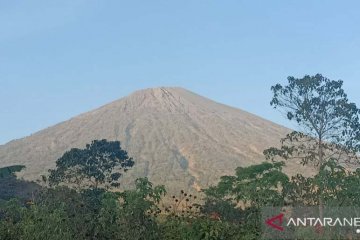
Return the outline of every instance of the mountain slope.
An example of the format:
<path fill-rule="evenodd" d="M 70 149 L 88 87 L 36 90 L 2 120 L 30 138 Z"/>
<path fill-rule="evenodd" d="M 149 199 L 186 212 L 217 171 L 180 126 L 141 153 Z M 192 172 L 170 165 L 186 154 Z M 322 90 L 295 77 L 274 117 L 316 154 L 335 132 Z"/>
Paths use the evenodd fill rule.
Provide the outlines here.
<path fill-rule="evenodd" d="M 21 175 L 26 179 L 37 179 L 42 174 L 47 174 L 47 169 L 55 167 L 55 161 L 66 151 L 73 147 L 82 148 L 88 143 L 95 139 L 120 140 L 123 148 L 135 159 L 135 167 L 127 173 L 123 180 L 125 185 L 138 177 L 148 176 L 155 184 L 166 184 L 170 190 L 187 189 L 200 189 L 216 182 L 222 175 L 234 173 L 234 169 L 239 166 L 246 166 L 264 161 L 262 154 L 263 150 L 271 146 L 278 145 L 279 140 L 290 130 L 246 112 L 220 104 L 181 88 L 155 88 L 138 91 L 129 96 L 73 118 L 68 121 L 59 124 L 36 133 L 28 137 L 0 146 L 0 167 L 18 164 L 26 165 L 28 169 Z M 288 167 L 287 171 L 292 172 L 297 171 L 298 165 L 293 164 Z"/>

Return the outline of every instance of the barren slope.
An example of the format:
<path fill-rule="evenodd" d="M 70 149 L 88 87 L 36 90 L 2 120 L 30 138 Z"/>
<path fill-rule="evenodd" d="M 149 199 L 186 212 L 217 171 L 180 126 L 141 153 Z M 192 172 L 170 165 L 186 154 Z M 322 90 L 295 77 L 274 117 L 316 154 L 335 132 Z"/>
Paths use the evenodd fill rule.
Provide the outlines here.
<path fill-rule="evenodd" d="M 289 130 L 249 113 L 217 103 L 181 88 L 156 88 L 138 91 L 126 97 L 57 125 L 46 129 L 25 138 L 0 146 L 0 167 L 17 164 L 23 164 L 27 166 L 27 170 L 21 175 L 26 179 L 37 179 L 42 174 L 47 174 L 47 169 L 55 167 L 55 161 L 66 151 L 73 147 L 83 148 L 88 143 L 95 139 L 120 140 L 124 149 L 135 159 L 136 166 L 129 171 L 124 179 L 125 185 L 137 177 L 148 176 L 155 184 L 166 184 L 172 190 L 192 188 L 198 189 L 207 186 L 216 182 L 220 176 L 234 173 L 234 169 L 239 166 L 246 166 L 264 161 L 262 151 L 271 146 L 278 145 L 279 141 Z M 289 165 L 288 172 L 297 171 L 298 165 Z"/>

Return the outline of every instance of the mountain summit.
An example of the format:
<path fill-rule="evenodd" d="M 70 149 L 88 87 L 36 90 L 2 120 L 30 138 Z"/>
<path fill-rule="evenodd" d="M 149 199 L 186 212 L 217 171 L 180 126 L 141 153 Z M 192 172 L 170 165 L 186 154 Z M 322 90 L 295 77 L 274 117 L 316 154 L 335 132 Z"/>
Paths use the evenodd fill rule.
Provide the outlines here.
<path fill-rule="evenodd" d="M 234 168 L 241 166 L 246 166 L 264 161 L 263 150 L 271 146 L 278 145 L 280 139 L 290 130 L 241 110 L 218 103 L 181 88 L 162 88 L 139 90 L 126 97 L 89 112 L 80 115 L 69 120 L 26 137 L 0 146 L 0 167 L 18 164 L 26 165 L 27 169 L 21 175 L 26 179 L 38 179 L 40 175 L 47 174 L 47 170 L 55 167 L 55 162 L 66 151 L 74 147 L 84 148 L 86 144 L 96 139 L 119 140 L 124 148 L 135 161 L 135 166 L 124 175 L 123 184 L 128 184 L 138 177 L 146 176 L 156 184 L 165 184 L 170 191 L 182 189 L 200 189 L 218 181 L 219 177 L 228 174 L 234 174 Z M 287 171 L 296 170 L 295 166 L 290 165 Z"/>

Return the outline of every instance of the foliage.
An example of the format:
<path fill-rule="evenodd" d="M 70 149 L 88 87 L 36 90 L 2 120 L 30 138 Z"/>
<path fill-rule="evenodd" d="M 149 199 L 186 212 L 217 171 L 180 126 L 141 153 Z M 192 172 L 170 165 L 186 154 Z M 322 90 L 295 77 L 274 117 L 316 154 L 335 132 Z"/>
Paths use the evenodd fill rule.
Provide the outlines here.
<path fill-rule="evenodd" d="M 136 186 L 134 190 L 127 190 L 120 194 L 122 202 L 121 206 L 122 210 L 122 216 L 123 220 L 121 226 L 122 232 L 130 239 L 158 239 L 158 233 L 157 228 L 156 219 L 161 212 L 157 205 L 162 197 L 166 194 L 164 186 L 157 186 L 153 187 L 152 183 L 146 178 L 141 178 L 136 180 Z"/>
<path fill-rule="evenodd" d="M 165 213 L 172 216 L 172 217 L 185 219 L 188 218 L 193 218 L 202 216 L 201 212 L 202 208 L 198 197 L 195 195 L 187 193 L 183 190 L 182 189 L 178 195 L 174 195 L 171 197 L 172 203 L 169 205 L 164 207 Z"/>
<path fill-rule="evenodd" d="M 0 201 L 3 200 L 11 200 L 9 199 L 16 197 L 20 199 L 18 200 L 24 201 L 27 199 L 31 198 L 31 197 L 35 191 L 36 193 L 40 188 L 41 190 L 41 186 L 33 182 L 26 181 L 22 179 L 19 179 L 13 174 L 2 178 L 0 178 Z"/>
<path fill-rule="evenodd" d="M 206 196 L 207 194 L 204 210 L 208 212 L 211 208 L 219 215 L 219 219 L 223 219 L 229 222 L 245 225 L 248 233 L 256 236 L 260 231 L 260 213 L 261 207 L 268 206 L 279 206 L 285 204 L 284 190 L 289 182 L 289 178 L 281 171 L 284 163 L 280 162 L 274 163 L 264 162 L 264 163 L 247 167 L 237 167 L 235 176 L 222 176 L 217 186 L 211 187 L 205 190 Z"/>
<path fill-rule="evenodd" d="M 202 208 L 202 214 L 203 212 L 206 216 L 215 217 L 216 217 L 221 220 L 224 221 L 235 223 L 245 222 L 246 215 L 245 212 L 238 208 L 236 203 L 233 202 L 226 199 L 218 198 L 216 198 L 208 196 L 205 201 L 204 205 Z"/>
<path fill-rule="evenodd" d="M 304 177 L 299 174 L 291 179 L 290 183 L 285 187 L 284 192 L 286 192 L 288 205 L 296 206 L 300 205 L 315 206 L 320 204 L 318 196 L 321 195 L 326 206 L 360 206 L 360 190 L 359 186 L 360 182 L 360 169 L 353 171 L 349 171 L 335 161 L 327 161 L 322 167 L 319 173 L 312 177 Z"/>
<path fill-rule="evenodd" d="M 156 204 L 164 193 L 163 186 L 154 186 L 146 179 L 139 179 L 137 182 L 137 188 L 121 194 L 117 193 L 108 192 L 101 189 L 90 189 L 80 192 L 64 187 L 60 187 L 44 189 L 33 199 L 24 204 L 19 201 L 14 199 L 6 202 L 0 206 L 0 239 L 159 239 L 156 218 L 147 212 L 151 210 L 157 209 Z"/>
<path fill-rule="evenodd" d="M 284 164 L 283 162 L 272 163 L 264 162 L 264 163 L 247 167 L 240 167 L 236 169 L 236 176 L 223 176 L 217 186 L 208 188 L 205 192 L 209 197 L 219 198 L 223 198 L 235 201 L 238 203 L 242 203 L 246 205 L 258 208 L 267 205 L 281 205 L 283 202 L 283 194 L 281 190 L 281 187 L 287 184 L 289 180 L 287 176 L 281 171 Z"/>
<path fill-rule="evenodd" d="M 215 221 L 205 217 L 188 219 L 183 219 L 170 217 L 160 224 L 160 228 L 161 236 L 159 239 L 167 240 L 169 239 L 180 240 L 232 240 L 247 239 L 252 240 L 259 239 L 260 235 L 253 232 L 246 228 L 246 226 L 241 225 L 228 222 Z"/>
<path fill-rule="evenodd" d="M 63 231 L 70 228 L 70 223 L 67 219 L 61 205 L 57 207 L 54 211 L 49 211 L 49 209 L 43 206 L 36 206 L 36 205 L 25 207 L 15 200 L 11 200 L 1 207 L 2 211 L 2 218 L 0 222 L 0 227 L 1 239 L 27 239 L 31 240 L 40 239 L 71 239 L 71 235 L 69 231 Z"/>
<path fill-rule="evenodd" d="M 286 160 L 292 159 L 296 159 L 305 165 L 313 165 L 316 169 L 319 178 L 322 174 L 324 167 L 328 162 L 334 162 L 353 165 L 359 163 L 360 139 L 360 130 L 359 115 L 360 111 L 354 103 L 349 102 L 347 96 L 342 87 L 343 82 L 331 80 L 322 76 L 320 73 L 314 76 L 307 75 L 300 79 L 292 77 L 288 77 L 288 85 L 284 86 L 278 84 L 272 87 L 273 97 L 271 104 L 274 108 L 282 110 L 288 119 L 294 122 L 298 125 L 299 131 L 294 131 L 286 136 L 281 142 L 282 144 L 281 148 L 270 148 L 264 151 L 266 158 L 274 161 L 279 157 Z M 314 201 L 319 205 L 320 216 L 323 217 L 323 208 L 326 200 L 324 194 L 328 187 L 321 183 L 315 184 L 318 201 Z M 299 177 L 297 180 L 304 180 Z"/>
<path fill-rule="evenodd" d="M 292 77 L 288 77 L 288 85 L 284 86 L 278 84 L 272 87 L 273 97 L 271 104 L 274 108 L 282 110 L 288 119 L 297 123 L 300 131 L 295 131 L 287 135 L 282 141 L 281 149 L 271 148 L 265 151 L 265 155 L 271 160 L 278 156 L 284 159 L 299 159 L 304 164 L 313 164 L 319 170 L 323 164 L 330 160 L 335 160 L 339 162 L 354 163 L 358 163 L 358 157 L 357 153 L 360 149 L 360 130 L 359 115 L 360 111 L 354 103 L 349 102 L 347 96 L 342 87 L 343 81 L 330 80 L 318 74 L 314 76 L 306 76 L 300 79 Z"/>
<path fill-rule="evenodd" d="M 170 205 L 165 205 L 165 216 L 160 216 L 158 226 L 160 233 L 160 239 L 190 239 L 188 240 L 197 239 L 257 239 L 251 230 L 248 228 L 249 226 L 242 223 L 237 218 L 235 221 L 231 221 L 223 216 L 221 211 L 215 206 L 210 206 L 210 204 L 202 204 L 202 201 L 195 195 L 187 193 L 181 189 L 180 194 L 171 196 L 172 202 Z M 232 210 L 240 212 L 238 209 L 230 209 Z"/>
<path fill-rule="evenodd" d="M 119 180 L 122 174 L 120 172 L 121 170 L 126 171 L 134 165 L 132 158 L 128 157 L 127 152 L 121 149 L 120 142 L 117 141 L 109 142 L 105 140 L 96 140 L 87 145 L 85 149 L 80 149 L 74 148 L 64 154 L 61 158 L 56 161 L 56 170 L 49 170 L 50 173 L 49 180 L 50 185 L 52 186 L 64 183 L 68 186 L 72 186 L 78 189 L 103 187 L 107 188 L 120 186 Z"/>
<path fill-rule="evenodd" d="M 25 167 L 24 165 L 15 165 L 11 166 L 0 168 L 0 179 L 3 178 L 7 177 L 12 176 L 17 172 L 19 172 L 26 168 Z"/>
<path fill-rule="evenodd" d="M 196 196 L 181 191 L 180 195 L 170 197 L 175 203 L 164 211 L 160 208 L 160 202 L 165 194 L 165 186 L 154 186 L 145 178 L 136 180 L 135 189 L 122 192 L 111 192 L 104 189 L 86 189 L 79 191 L 62 186 L 43 189 L 31 199 L 24 203 L 14 199 L 7 201 L 0 206 L 0 239 L 136 239 L 141 240 L 150 239 L 187 239 L 191 240 L 198 239 L 259 239 L 261 235 L 259 219 L 261 207 L 267 205 L 317 205 L 320 186 L 323 191 L 324 203 L 328 205 L 341 206 L 359 206 L 360 192 L 359 186 L 360 180 L 360 170 L 353 172 L 347 170 L 335 161 L 329 161 L 324 165 L 319 174 L 308 178 L 298 175 L 289 180 L 281 171 L 283 163 L 265 163 L 244 168 L 238 168 L 235 176 L 227 176 L 222 178 L 218 185 L 206 190 L 205 204 L 201 204 Z M 248 202 L 243 206 L 237 202 Z"/>

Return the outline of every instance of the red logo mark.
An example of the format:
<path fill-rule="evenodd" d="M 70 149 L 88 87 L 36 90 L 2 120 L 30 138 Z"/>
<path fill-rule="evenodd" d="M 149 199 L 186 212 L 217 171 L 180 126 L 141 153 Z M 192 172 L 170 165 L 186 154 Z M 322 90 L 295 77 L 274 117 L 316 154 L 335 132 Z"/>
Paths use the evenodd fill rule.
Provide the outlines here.
<path fill-rule="evenodd" d="M 284 214 L 280 214 L 276 216 L 269 219 L 267 219 L 265 223 L 269 226 L 275 229 L 280 231 L 284 231 L 284 228 L 282 227 Z"/>

